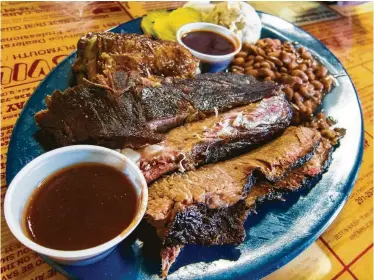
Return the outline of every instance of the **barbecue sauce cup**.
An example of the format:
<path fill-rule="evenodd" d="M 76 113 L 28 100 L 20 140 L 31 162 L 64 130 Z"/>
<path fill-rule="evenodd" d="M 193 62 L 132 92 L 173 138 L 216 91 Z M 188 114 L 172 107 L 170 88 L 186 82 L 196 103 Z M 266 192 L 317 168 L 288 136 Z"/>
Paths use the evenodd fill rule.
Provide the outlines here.
<path fill-rule="evenodd" d="M 139 168 L 127 157 L 115 151 L 102 147 L 86 145 L 78 145 L 61 148 L 45 153 L 28 163 L 13 179 L 7 190 L 4 203 L 4 212 L 6 221 L 13 235 L 28 248 L 59 263 L 73 265 L 87 265 L 101 260 L 114 250 L 116 246 L 128 236 L 137 226 L 143 217 L 147 207 L 148 197 L 148 188 L 144 177 Z M 43 231 L 43 227 L 39 227 L 39 234 L 34 235 L 28 227 L 27 222 L 32 222 L 33 212 L 28 208 L 37 203 L 38 196 L 50 199 L 55 199 L 55 203 L 62 203 L 55 194 L 47 195 L 49 190 L 44 191 L 44 187 L 49 187 L 54 184 L 58 184 L 58 180 L 67 179 L 60 174 L 69 175 L 69 171 L 77 167 L 81 173 L 86 168 L 96 170 L 93 176 L 105 176 L 105 172 L 113 177 L 117 177 L 117 181 L 113 178 L 108 179 L 109 184 L 119 183 L 122 175 L 126 180 L 122 187 L 127 188 L 132 187 L 131 193 L 124 193 L 121 188 L 119 194 L 122 197 L 127 195 L 136 200 L 132 204 L 133 209 L 131 214 L 122 211 L 122 215 L 131 215 L 129 220 L 111 237 L 105 239 L 92 241 L 91 243 L 85 241 L 85 246 L 76 241 L 75 245 L 65 240 L 59 245 L 53 237 L 43 238 L 49 230 Z M 100 182 L 91 178 L 87 178 L 88 173 L 84 173 L 86 182 L 95 182 L 95 187 L 109 186 L 104 182 Z M 99 215 L 94 215 L 90 212 L 82 215 L 82 219 L 89 217 L 93 223 L 99 219 Z M 59 212 L 40 211 L 35 217 L 40 219 L 41 216 L 50 214 L 50 219 L 55 218 L 52 214 Z M 99 232 L 89 231 L 82 235 L 81 231 L 79 236 L 89 238 Z M 74 189 L 64 193 L 74 193 L 77 187 L 72 180 L 70 184 Z M 115 213 L 111 210 L 114 220 L 118 220 L 121 213 Z M 77 190 L 82 192 L 85 188 L 90 189 L 88 183 Z M 91 201 L 91 205 L 97 205 L 97 201 Z M 109 199 L 113 193 L 107 192 Z M 110 205 L 110 209 L 118 209 Z M 69 203 L 67 197 L 65 203 Z M 119 188 L 123 185 L 117 184 Z M 90 196 L 86 194 L 85 199 Z M 67 208 L 60 211 L 67 211 Z M 116 205 L 120 205 L 119 200 Z"/>
<path fill-rule="evenodd" d="M 214 73 L 226 70 L 236 54 L 240 51 L 242 46 L 240 38 L 232 31 L 222 26 L 214 24 L 202 22 L 197 22 L 184 25 L 177 32 L 177 42 L 186 48 L 196 57 L 200 60 L 200 69 L 203 74 L 207 72 Z"/>

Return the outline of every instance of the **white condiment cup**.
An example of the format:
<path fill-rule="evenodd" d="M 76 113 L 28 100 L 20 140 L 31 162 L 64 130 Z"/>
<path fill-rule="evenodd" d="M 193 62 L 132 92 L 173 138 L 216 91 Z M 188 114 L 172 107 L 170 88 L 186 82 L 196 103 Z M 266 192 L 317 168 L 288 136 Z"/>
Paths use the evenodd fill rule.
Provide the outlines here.
<path fill-rule="evenodd" d="M 29 162 L 15 177 L 9 186 L 5 196 L 4 207 L 5 219 L 13 235 L 23 244 L 32 250 L 53 260 L 59 263 L 73 265 L 84 265 L 93 263 L 104 258 L 122 241 L 135 229 L 143 217 L 147 207 L 148 197 L 148 190 L 146 181 L 140 169 L 129 159 L 125 156 L 113 150 L 101 147 L 88 145 L 79 145 L 60 148 L 46 153 Z M 25 207 L 31 195 L 44 179 L 55 172 L 65 167 L 80 163 L 102 163 L 113 167 L 124 173 L 130 180 L 135 188 L 138 199 L 138 208 L 135 217 L 129 226 L 122 231 L 119 235 L 101 245 L 95 247 L 82 250 L 67 251 L 61 250 L 56 250 L 39 245 L 29 238 L 25 231 L 24 224 L 24 217 Z M 87 235 L 96 233 L 87 232 Z"/>
<path fill-rule="evenodd" d="M 197 22 L 184 25 L 178 29 L 176 37 L 179 44 L 180 44 L 186 48 L 196 57 L 201 60 L 201 67 L 202 72 L 209 72 L 213 73 L 222 71 L 226 69 L 236 54 L 240 51 L 242 46 L 240 38 L 236 34 L 230 30 L 222 26 L 210 23 L 202 22 Z M 224 55 L 210 55 L 199 52 L 189 47 L 183 43 L 182 39 L 184 35 L 193 31 L 211 31 L 221 35 L 232 40 L 235 45 L 235 50 L 231 53 Z"/>

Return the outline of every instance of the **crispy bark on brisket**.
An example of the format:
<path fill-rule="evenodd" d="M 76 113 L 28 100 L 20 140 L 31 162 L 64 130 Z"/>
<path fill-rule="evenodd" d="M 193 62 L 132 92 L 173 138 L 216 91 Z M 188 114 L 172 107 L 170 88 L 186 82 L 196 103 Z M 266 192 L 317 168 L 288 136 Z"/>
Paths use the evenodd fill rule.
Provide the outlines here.
<path fill-rule="evenodd" d="M 279 93 L 278 87 L 271 83 L 257 82 L 244 88 L 233 84 L 225 87 L 220 85 L 215 92 L 216 99 L 210 100 L 211 96 L 201 94 L 196 99 L 193 93 L 185 94 L 180 86 L 170 84 L 163 86 L 156 86 L 150 81 L 133 72 L 116 71 L 109 86 L 100 81 L 100 75 L 96 77 L 95 84 L 86 80 L 83 84 L 67 90 L 63 93 L 57 91 L 50 97 L 46 97 L 49 102 L 48 110 L 38 113 L 35 117 L 44 135 L 53 140 L 55 146 L 63 146 L 80 143 L 87 143 L 103 145 L 113 148 L 123 148 L 127 146 L 138 147 L 148 143 L 160 142 L 161 136 L 151 131 L 166 131 L 183 123 L 205 118 L 214 113 L 213 107 L 217 110 L 224 111 L 237 106 L 254 102 L 266 96 L 271 96 Z M 236 81 L 238 78 L 231 74 L 225 79 Z M 197 100 L 206 107 L 194 105 Z M 64 111 L 64 107 L 66 107 L 69 114 Z M 199 81 L 206 83 L 203 79 Z"/>
<path fill-rule="evenodd" d="M 164 246 L 178 246 L 182 244 L 219 245 L 228 244 L 238 245 L 245 239 L 245 230 L 243 226 L 243 223 L 245 219 L 246 205 L 244 200 L 240 200 L 232 206 L 211 209 L 206 206 L 208 205 L 201 203 L 187 207 L 182 211 L 177 213 L 169 227 L 168 234 L 164 241 Z M 250 187 L 249 183 L 246 187 Z"/>
<path fill-rule="evenodd" d="M 273 184 L 265 181 L 256 182 L 250 190 L 246 199 L 238 202 L 234 207 L 229 207 L 235 209 L 240 205 L 239 211 L 232 216 L 245 220 L 248 214 L 256 213 L 256 205 L 267 200 L 281 199 L 282 201 L 284 195 L 289 192 L 293 192 L 309 187 L 311 182 L 320 179 L 322 175 L 328 168 L 331 162 L 333 149 L 333 147 L 328 139 L 322 138 L 322 139 L 311 159 L 302 165 L 290 171 L 284 178 Z M 169 254 L 161 253 L 162 265 L 162 276 L 167 276 L 167 273 L 170 267 L 175 260 L 181 249 L 181 245 L 168 245 L 162 249 L 162 252 L 173 252 L 173 255 Z M 178 213 L 177 215 L 183 216 L 183 213 Z M 242 207 L 243 203 L 246 204 L 244 208 Z M 185 220 L 183 225 L 185 225 L 187 220 Z M 181 238 L 178 234 L 177 239 Z M 228 243 L 219 243 L 223 245 Z M 204 218 L 200 220 L 206 221 Z M 222 239 L 222 236 L 217 237 Z"/>
<path fill-rule="evenodd" d="M 77 57 L 73 65 L 73 71 L 76 75 L 79 84 L 85 78 L 91 81 L 99 74 L 104 75 L 104 78 L 111 75 L 113 70 L 136 71 L 147 78 L 149 75 L 166 76 L 182 76 L 180 77 L 194 76 L 198 67 L 199 61 L 185 48 L 179 44 L 169 41 L 155 40 L 148 36 L 136 34 L 118 34 L 110 32 L 104 32 L 100 33 L 89 33 L 78 40 L 77 49 Z"/>
<path fill-rule="evenodd" d="M 260 82 L 250 76 L 242 75 L 243 77 L 230 73 L 200 74 L 194 78 L 186 79 L 177 79 L 165 78 L 162 84 L 140 76 L 134 72 L 114 71 L 110 77 L 106 81 L 103 75 L 98 75 L 94 81 L 98 83 L 106 85 L 118 91 L 130 91 L 140 103 L 143 109 L 145 117 L 152 129 L 158 132 L 165 132 L 184 123 L 200 120 L 217 113 L 225 112 L 233 108 L 256 102 L 264 98 L 280 94 L 280 87 L 274 83 L 268 82 Z"/>
<path fill-rule="evenodd" d="M 302 127 L 289 127 L 282 136 L 267 144 L 249 153 L 230 160 L 206 166 L 199 169 L 181 174 L 173 174 L 160 179 L 151 185 L 149 191 L 149 203 L 146 217 L 148 222 L 155 226 L 158 234 L 166 248 L 191 244 L 211 245 L 216 244 L 238 244 L 244 240 L 245 235 L 243 224 L 247 215 L 245 200 L 254 180 L 254 171 L 262 173 L 264 177 L 276 181 L 280 180 L 288 171 L 310 159 L 321 139 L 320 133 L 314 129 Z M 162 261 L 170 264 L 169 258 Z"/>
<path fill-rule="evenodd" d="M 91 83 L 86 83 L 68 89 L 64 92 L 56 91 L 50 96 L 46 97 L 47 110 L 40 111 L 35 116 L 35 120 L 41 129 L 38 133 L 39 137 L 43 136 L 44 140 L 50 143 L 57 147 L 83 143 L 100 145 L 112 148 L 137 147 L 150 143 L 156 143 L 162 141 L 162 136 L 154 133 L 149 127 L 143 115 L 142 109 L 133 96 L 129 94 L 119 95 L 109 88 Z"/>
<path fill-rule="evenodd" d="M 163 143 L 158 144 L 159 149 L 155 153 L 147 152 L 149 148 L 141 151 L 140 167 L 148 182 L 152 182 L 162 175 L 178 169 L 182 170 L 190 170 L 200 165 L 216 162 L 231 156 L 232 157 L 236 152 L 255 147 L 257 145 L 267 142 L 280 134 L 289 126 L 292 116 L 292 109 L 282 94 L 264 99 L 257 103 L 234 109 L 228 112 L 213 116 L 201 121 L 190 123 L 172 130 L 167 133 Z"/>
<path fill-rule="evenodd" d="M 216 113 L 216 111 L 223 112 L 235 107 L 246 105 L 260 100 L 263 98 L 279 94 L 280 86 L 276 85 L 275 83 L 258 81 L 251 76 L 241 75 L 242 77 L 232 73 L 207 73 L 203 74 L 200 74 L 191 79 L 174 79 L 174 82 L 170 86 L 178 88 L 183 95 L 200 114 L 207 115 Z M 168 86 L 167 82 L 164 86 Z"/>
<path fill-rule="evenodd" d="M 330 141 L 323 137 L 315 152 L 309 161 L 305 163 L 301 166 L 292 170 L 283 178 L 277 182 L 272 184 L 266 181 L 260 181 L 253 185 L 246 199 L 246 204 L 250 211 L 255 211 L 256 204 L 266 200 L 281 199 L 285 193 L 298 191 L 300 189 L 309 186 L 310 182 L 319 178 L 326 171 L 330 164 L 333 148 Z"/>

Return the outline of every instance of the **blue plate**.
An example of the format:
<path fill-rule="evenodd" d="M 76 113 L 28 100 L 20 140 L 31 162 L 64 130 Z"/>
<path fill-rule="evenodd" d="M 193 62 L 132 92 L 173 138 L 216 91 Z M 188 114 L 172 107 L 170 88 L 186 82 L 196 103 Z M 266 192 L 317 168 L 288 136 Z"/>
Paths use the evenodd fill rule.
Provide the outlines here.
<path fill-rule="evenodd" d="M 247 236 L 244 243 L 237 247 L 229 246 L 214 246 L 210 247 L 188 246 L 184 249 L 171 269 L 168 279 L 254 279 L 261 278 L 287 263 L 304 250 L 317 239 L 338 214 L 342 208 L 354 184 L 361 163 L 363 151 L 363 122 L 359 100 L 353 84 L 339 60 L 321 43 L 311 35 L 290 23 L 268 14 L 259 13 L 263 24 L 262 37 L 278 38 L 282 40 L 296 41 L 305 46 L 337 77 L 337 86 L 326 97 L 323 104 L 324 112 L 338 120 L 338 125 L 347 129 L 347 134 L 342 140 L 339 148 L 334 152 L 331 166 L 314 188 L 289 196 L 286 202 L 270 202 L 262 206 L 258 215 L 246 222 Z M 95 264 L 84 266 L 65 266 L 56 264 L 46 258 L 46 261 L 63 274 L 71 278 L 82 279 L 158 279 L 160 264 L 157 251 L 149 248 L 133 236 L 122 243 L 106 258 Z M 33 135 L 37 129 L 33 114 L 46 107 L 44 99 L 47 94 L 51 94 L 55 89 L 64 90 L 68 88 L 68 81 L 71 74 L 70 68 L 75 57 L 74 53 L 56 67 L 44 80 L 29 99 L 22 112 L 13 131 L 9 147 L 7 165 L 7 179 L 8 185 L 19 170 L 30 161 L 44 152 L 40 145 L 34 140 Z M 142 33 L 140 26 L 140 18 L 113 28 L 111 31 L 121 33 Z"/>

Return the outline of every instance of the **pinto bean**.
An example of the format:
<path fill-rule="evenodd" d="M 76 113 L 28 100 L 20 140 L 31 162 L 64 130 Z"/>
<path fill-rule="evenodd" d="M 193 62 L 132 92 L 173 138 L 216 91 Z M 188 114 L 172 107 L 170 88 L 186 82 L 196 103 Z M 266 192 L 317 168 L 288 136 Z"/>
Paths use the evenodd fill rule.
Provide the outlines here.
<path fill-rule="evenodd" d="M 332 88 L 333 84 L 333 81 L 331 77 L 323 77 L 321 80 L 322 83 L 326 92 L 330 92 Z"/>
<path fill-rule="evenodd" d="M 312 89 L 311 89 L 306 86 L 301 86 L 299 90 L 299 92 L 304 98 L 309 99 L 311 98 L 312 94 Z"/>
<path fill-rule="evenodd" d="M 243 68 L 244 66 L 245 68 L 251 66 L 253 66 L 254 62 L 253 60 L 249 61 L 248 61 L 243 64 Z"/>
<path fill-rule="evenodd" d="M 308 68 L 306 64 L 301 64 L 299 65 L 298 65 L 297 69 L 302 70 L 300 71 L 306 72 L 306 71 Z"/>
<path fill-rule="evenodd" d="M 279 81 L 281 77 L 281 73 L 277 72 L 275 72 L 275 80 L 278 81 Z"/>
<path fill-rule="evenodd" d="M 232 67 L 232 71 L 234 72 L 238 72 L 243 73 L 244 72 L 244 68 L 240 66 L 234 65 Z"/>
<path fill-rule="evenodd" d="M 296 76 L 300 78 L 304 81 L 308 81 L 308 77 L 302 70 L 296 69 L 297 70 L 293 70 L 291 73 L 292 76 Z"/>
<path fill-rule="evenodd" d="M 282 50 L 280 57 L 281 61 L 286 64 L 290 63 L 292 61 L 290 56 L 287 52 L 283 51 Z"/>
<path fill-rule="evenodd" d="M 311 53 L 307 51 L 304 51 L 301 55 L 302 58 L 305 59 L 311 59 L 312 57 Z"/>
<path fill-rule="evenodd" d="M 244 63 L 245 59 L 242 57 L 238 57 L 236 58 L 232 61 L 233 66 L 234 65 L 242 66 Z"/>
<path fill-rule="evenodd" d="M 258 55 L 255 57 L 255 61 L 257 62 L 261 62 L 265 60 L 263 56 Z"/>
<path fill-rule="evenodd" d="M 250 55 L 247 57 L 247 61 L 249 61 L 254 60 L 255 56 L 254 55 Z"/>
<path fill-rule="evenodd" d="M 248 55 L 248 53 L 244 51 L 242 51 L 238 52 L 235 56 L 236 58 L 239 57 L 243 57 L 245 59 Z"/>
<path fill-rule="evenodd" d="M 260 63 L 261 68 L 264 68 L 271 69 L 271 65 L 267 62 L 265 61 Z"/>
<path fill-rule="evenodd" d="M 290 86 L 291 86 L 292 88 L 295 83 L 295 79 L 291 76 L 287 74 L 286 74 L 281 77 L 281 81 L 282 83 Z"/>
<path fill-rule="evenodd" d="M 326 76 L 328 71 L 326 67 L 322 66 L 319 66 L 316 70 L 315 74 L 317 78 L 321 78 L 325 76 Z"/>
<path fill-rule="evenodd" d="M 315 74 L 314 76 L 313 72 L 309 72 L 311 73 L 307 73 L 307 74 L 309 81 L 313 81 L 315 78 Z"/>
<path fill-rule="evenodd" d="M 294 60 L 295 61 L 291 61 L 287 66 L 288 70 L 291 71 L 296 68 L 298 67 L 298 63 Z"/>
<path fill-rule="evenodd" d="M 258 71 L 254 69 L 251 69 L 247 70 L 247 68 L 244 73 L 248 75 L 250 75 L 256 78 L 258 77 Z"/>
<path fill-rule="evenodd" d="M 242 46 L 242 51 L 247 52 L 247 54 L 250 49 L 250 44 L 246 43 L 243 43 Z"/>
<path fill-rule="evenodd" d="M 283 90 L 283 91 L 286 95 L 288 99 L 288 100 L 292 100 L 293 99 L 293 95 L 294 93 L 293 89 L 289 87 L 285 87 Z"/>
<path fill-rule="evenodd" d="M 273 62 L 273 63 L 279 67 L 283 66 L 283 62 L 276 57 L 272 56 L 269 56 L 268 59 Z"/>
<path fill-rule="evenodd" d="M 316 90 L 323 90 L 324 86 L 320 81 L 316 80 L 314 81 L 311 82 L 311 83 L 314 87 Z"/>
<path fill-rule="evenodd" d="M 267 68 L 260 68 L 258 72 L 260 77 L 270 77 L 274 76 L 274 72 Z"/>
<path fill-rule="evenodd" d="M 261 67 L 260 63 L 259 62 L 255 62 L 257 63 L 254 63 L 253 68 L 257 69 Z"/>
<path fill-rule="evenodd" d="M 270 56 L 278 58 L 280 57 L 280 52 L 278 51 L 276 52 L 272 52 L 268 53 L 268 56 Z"/>
<path fill-rule="evenodd" d="M 301 47 L 298 49 L 298 53 L 301 55 L 307 50 L 303 47 Z"/>

